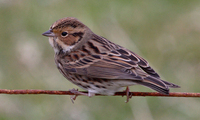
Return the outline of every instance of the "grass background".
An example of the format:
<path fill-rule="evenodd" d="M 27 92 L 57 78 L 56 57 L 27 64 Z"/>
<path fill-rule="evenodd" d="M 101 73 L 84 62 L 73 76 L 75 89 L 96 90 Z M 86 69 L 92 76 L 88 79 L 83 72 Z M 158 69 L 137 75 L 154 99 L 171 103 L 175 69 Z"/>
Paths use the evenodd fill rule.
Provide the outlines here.
<path fill-rule="evenodd" d="M 161 76 L 165 80 L 172 82 L 181 86 L 181 89 L 171 89 L 172 92 L 200 92 L 200 34 L 200 1 L 196 0 L 150 0 L 128 0 L 124 1 L 118 0 L 103 0 L 99 1 L 87 0 L 57 0 L 36 0 L 32 1 L 18 0 L 0 0 L 0 89 L 35 89 L 58 90 L 66 90 L 77 87 L 65 79 L 58 71 L 54 62 L 54 53 L 46 38 L 40 34 L 48 30 L 50 25 L 57 20 L 64 17 L 76 17 L 94 31 L 93 32 L 127 48 L 137 53 L 149 61 L 150 63 Z M 171 119 L 182 120 L 196 120 L 200 118 L 200 102 L 199 98 L 172 98 L 150 97 L 133 97 L 128 104 L 125 103 L 125 97 L 114 97 L 110 96 L 102 97 L 78 97 L 74 104 L 72 104 L 69 96 L 43 95 L 0 95 L 0 120 L 34 120 L 38 119 L 45 120 L 53 120 L 57 119 L 62 120 L 100 120 L 104 119 L 115 120 L 128 120 L 132 119 L 139 120 L 143 119 L 148 120 L 167 120 Z M 135 86 L 130 88 L 133 91 L 152 91 L 142 86 Z"/>

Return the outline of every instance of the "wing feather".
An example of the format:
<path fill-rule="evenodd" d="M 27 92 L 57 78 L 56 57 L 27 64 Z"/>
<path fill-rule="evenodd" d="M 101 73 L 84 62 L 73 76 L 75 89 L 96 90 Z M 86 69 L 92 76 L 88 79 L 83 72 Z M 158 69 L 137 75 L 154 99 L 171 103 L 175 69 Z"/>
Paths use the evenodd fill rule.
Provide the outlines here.
<path fill-rule="evenodd" d="M 107 58 L 105 57 L 101 59 L 95 59 L 90 57 L 92 56 L 86 56 L 88 57 L 84 57 L 84 58 L 72 63 L 67 63 L 63 64 L 64 69 L 69 72 L 75 74 L 81 75 L 85 75 L 89 77 L 95 78 L 112 79 L 127 79 L 142 80 L 142 77 L 138 76 L 136 73 L 131 70 L 135 65 L 136 64 L 132 65 L 128 62 L 121 60 L 120 58 L 118 59 Z"/>
<path fill-rule="evenodd" d="M 62 61 L 63 70 L 64 69 L 68 72 L 79 75 L 86 75 L 89 77 L 97 78 L 112 79 L 127 79 L 138 80 L 142 80 L 146 77 L 151 76 L 159 78 L 159 76 L 148 64 L 145 60 L 136 54 L 120 46 L 116 45 L 116 46 L 111 44 L 115 44 L 109 41 L 109 44 L 102 44 L 102 46 L 101 47 L 96 40 L 93 44 L 93 41 L 89 41 L 88 44 L 87 44 L 83 47 L 85 51 L 89 51 L 91 52 L 87 55 L 77 60 L 63 63 Z M 96 51 L 101 53 L 94 53 L 90 51 L 91 45 L 93 49 L 94 48 L 99 50 L 97 51 L 96 49 Z M 95 46 L 95 43 L 99 45 L 99 47 Z M 110 50 L 107 50 L 105 53 L 105 48 Z"/>

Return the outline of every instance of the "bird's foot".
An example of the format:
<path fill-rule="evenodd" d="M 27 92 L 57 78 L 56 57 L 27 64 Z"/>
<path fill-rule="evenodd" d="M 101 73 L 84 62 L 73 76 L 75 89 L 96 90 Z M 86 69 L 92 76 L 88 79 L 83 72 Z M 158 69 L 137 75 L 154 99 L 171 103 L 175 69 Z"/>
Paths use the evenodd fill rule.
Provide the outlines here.
<path fill-rule="evenodd" d="M 125 91 L 123 91 L 127 93 L 126 94 L 127 100 L 124 102 L 128 103 L 130 98 L 132 98 L 132 94 L 131 94 L 128 86 L 127 86 Z"/>
<path fill-rule="evenodd" d="M 69 91 L 74 94 L 75 95 L 73 95 L 70 97 L 73 104 L 74 102 L 78 96 L 78 95 L 82 95 L 90 97 L 95 96 L 95 93 L 88 92 L 88 93 L 78 91 L 78 89 L 73 89 L 75 88 L 69 90 Z"/>
<path fill-rule="evenodd" d="M 78 96 L 79 95 L 83 95 L 88 96 L 88 94 L 83 92 L 78 91 L 78 89 L 73 89 L 75 88 L 68 90 L 75 95 L 71 95 L 70 100 L 71 98 L 72 103 L 74 103 L 74 102 Z"/>

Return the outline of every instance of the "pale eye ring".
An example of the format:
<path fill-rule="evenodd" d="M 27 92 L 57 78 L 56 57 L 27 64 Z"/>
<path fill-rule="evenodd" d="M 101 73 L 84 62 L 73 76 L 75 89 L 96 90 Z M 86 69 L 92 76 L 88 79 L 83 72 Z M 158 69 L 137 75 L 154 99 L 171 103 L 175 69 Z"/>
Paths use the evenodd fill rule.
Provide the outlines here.
<path fill-rule="evenodd" d="M 63 37 L 65 37 L 69 34 L 66 32 L 62 32 L 61 35 Z"/>

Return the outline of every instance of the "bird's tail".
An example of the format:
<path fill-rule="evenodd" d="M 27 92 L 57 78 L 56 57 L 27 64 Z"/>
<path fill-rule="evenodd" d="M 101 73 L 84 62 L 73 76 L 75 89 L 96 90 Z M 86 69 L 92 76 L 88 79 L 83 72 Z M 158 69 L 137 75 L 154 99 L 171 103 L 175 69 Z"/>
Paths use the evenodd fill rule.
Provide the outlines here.
<path fill-rule="evenodd" d="M 181 87 L 172 83 L 161 80 L 161 79 L 150 76 L 149 76 L 147 77 L 142 81 L 137 81 L 138 84 L 143 85 L 152 89 L 160 93 L 168 95 L 169 93 L 169 87 L 172 88 L 179 88 Z"/>

